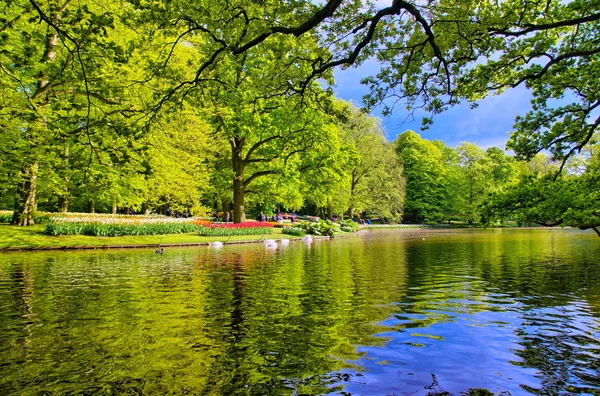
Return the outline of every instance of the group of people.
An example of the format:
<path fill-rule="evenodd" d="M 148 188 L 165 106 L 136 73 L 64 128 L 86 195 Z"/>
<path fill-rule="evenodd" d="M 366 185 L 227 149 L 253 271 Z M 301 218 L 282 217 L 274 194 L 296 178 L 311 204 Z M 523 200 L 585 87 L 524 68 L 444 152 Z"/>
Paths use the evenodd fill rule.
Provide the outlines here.
<path fill-rule="evenodd" d="M 233 217 L 231 213 L 229 211 L 225 211 L 223 215 L 223 219 L 222 220 L 226 223 L 233 221 Z M 214 215 L 214 221 L 216 222 L 220 222 L 219 213 L 215 212 Z"/>
<path fill-rule="evenodd" d="M 181 218 L 185 218 L 192 217 L 192 215 L 188 212 L 180 212 L 169 209 L 166 211 L 166 215 L 170 217 Z"/>
<path fill-rule="evenodd" d="M 271 218 L 267 215 L 262 212 L 261 211 L 257 217 L 257 221 L 265 222 L 268 221 L 278 222 L 282 223 L 283 221 L 283 215 L 279 213 L 273 214 Z M 291 218 L 291 222 L 294 222 L 295 218 L 293 215 Z"/>
<path fill-rule="evenodd" d="M 130 208 L 124 207 L 119 209 L 118 214 L 130 215 L 134 215 L 135 213 L 133 207 L 128 207 Z"/>

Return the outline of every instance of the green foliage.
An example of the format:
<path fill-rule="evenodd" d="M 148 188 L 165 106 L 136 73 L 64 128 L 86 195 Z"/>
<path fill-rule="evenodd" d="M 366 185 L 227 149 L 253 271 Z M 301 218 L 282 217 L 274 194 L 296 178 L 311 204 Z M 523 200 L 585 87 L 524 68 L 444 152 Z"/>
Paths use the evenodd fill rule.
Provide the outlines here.
<path fill-rule="evenodd" d="M 513 185 L 519 173 L 518 165 L 514 158 L 507 155 L 500 149 L 493 147 L 485 151 L 474 144 L 463 142 L 456 149 L 460 162 L 460 193 L 456 212 L 468 223 L 472 224 L 480 221 L 481 211 L 484 202 L 488 201 L 490 195 L 503 191 Z"/>
<path fill-rule="evenodd" d="M 491 200 L 485 205 L 484 212 L 485 222 L 490 225 L 510 218 L 520 224 L 533 223 L 548 226 L 573 226 L 582 229 L 592 229 L 600 235 L 600 170 L 600 157 L 595 149 L 589 153 L 589 158 L 585 163 L 585 167 L 581 174 L 556 175 L 555 171 L 556 167 L 549 167 L 544 171 L 536 171 L 529 173 L 523 173 L 516 184 L 511 188 L 493 195 Z"/>
<path fill-rule="evenodd" d="M 344 184 L 334 196 L 334 201 L 340 201 L 346 204 L 343 212 L 352 217 L 356 212 L 361 213 L 365 212 L 376 214 L 380 216 L 399 220 L 403 211 L 405 195 L 405 184 L 402 165 L 394 152 L 393 145 L 387 141 L 383 127 L 378 119 L 365 113 L 351 104 L 343 103 L 348 116 L 346 121 L 342 125 L 342 139 L 354 154 L 353 162 L 350 163 L 346 172 L 348 176 Z"/>
<path fill-rule="evenodd" d="M 354 232 L 358 230 L 358 225 L 354 223 L 350 220 L 343 221 L 336 223 L 332 221 L 328 220 L 320 220 L 316 222 L 300 222 L 298 223 L 301 229 L 307 234 L 326 236 L 334 237 L 344 232 Z"/>
<path fill-rule="evenodd" d="M 540 165 L 539 152 L 547 149 L 555 159 L 564 160 L 594 144 L 598 125 L 598 19 L 590 2 L 552 0 L 540 5 L 512 0 L 496 3 L 448 2 L 394 2 L 390 5 L 359 1 L 259 3 L 246 0 L 235 2 L 137 1 L 39 2 L 16 0 L 2 4 L 0 47 L 0 94 L 3 98 L 0 115 L 0 206 L 13 207 L 24 225 L 35 219 L 35 210 L 114 210 L 122 206 L 164 213 L 166 209 L 203 212 L 209 207 L 234 205 L 235 222 L 243 221 L 246 208 L 283 206 L 293 210 L 306 206 L 333 214 L 362 212 L 396 220 L 434 222 L 458 216 L 472 223 L 481 219 L 481 208 L 491 195 L 502 197 L 521 175 L 532 175 Z M 375 56 L 383 70 L 364 81 L 372 88 L 366 104 L 384 103 L 384 115 L 401 102 L 409 112 L 421 108 L 435 114 L 463 100 L 475 101 L 491 93 L 526 84 L 533 96 L 532 111 L 518 118 L 508 146 L 520 157 L 534 159 L 530 165 L 519 165 L 499 149 L 484 150 L 464 143 L 455 150 L 407 131 L 390 145 L 379 120 L 332 98 L 332 67 L 362 62 Z M 578 171 L 567 168 L 567 175 L 555 186 L 574 201 L 583 196 L 570 193 L 579 183 L 590 185 L 590 171 L 580 178 L 570 177 Z M 583 204 L 576 208 L 556 210 L 574 224 L 590 218 L 594 210 Z M 521 177 L 521 186 L 532 186 L 551 194 L 545 183 Z M 582 170 L 589 157 L 578 158 Z M 413 18 L 396 18 L 407 11 Z"/>
<path fill-rule="evenodd" d="M 405 221 L 414 222 L 438 221 L 443 220 L 447 205 L 451 202 L 448 196 L 450 180 L 445 176 L 449 173 L 444 161 L 444 153 L 440 147 L 434 143 L 423 139 L 413 131 L 408 131 L 399 135 L 395 143 L 398 156 L 403 165 L 406 179 L 406 186 Z"/>
<path fill-rule="evenodd" d="M 293 227 L 285 227 L 282 229 L 282 233 L 285 234 L 296 236 L 304 236 L 305 234 L 306 233 L 302 230 L 304 229 Z"/>
<path fill-rule="evenodd" d="M 360 226 L 355 222 L 350 219 L 342 220 L 341 219 L 336 222 L 341 225 L 342 231 L 349 232 L 357 232 L 360 228 Z"/>

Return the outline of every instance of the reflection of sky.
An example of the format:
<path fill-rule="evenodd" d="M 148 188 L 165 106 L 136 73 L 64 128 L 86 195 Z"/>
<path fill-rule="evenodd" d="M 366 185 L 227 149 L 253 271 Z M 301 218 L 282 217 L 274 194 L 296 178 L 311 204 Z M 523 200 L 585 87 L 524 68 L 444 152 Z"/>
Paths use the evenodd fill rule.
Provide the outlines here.
<path fill-rule="evenodd" d="M 425 139 L 441 139 L 449 146 L 454 147 L 465 140 L 486 148 L 494 146 L 503 148 L 508 138 L 517 115 L 524 115 L 530 108 L 530 95 L 524 87 L 518 87 L 507 91 L 500 95 L 487 98 L 478 102 L 480 106 L 472 110 L 466 103 L 454 107 L 441 114 L 434 117 L 432 125 L 428 131 L 420 132 L 421 122 L 424 113 L 416 115 L 414 120 L 410 119 L 403 123 L 409 113 L 401 109 L 397 110 L 393 116 L 383 119 L 389 140 L 394 140 L 399 133 L 409 129 L 419 132 Z M 360 68 L 351 68 L 344 70 L 336 69 L 335 74 L 337 86 L 335 90 L 338 97 L 361 104 L 363 95 L 368 92 L 368 88 L 360 84 L 360 80 L 366 76 L 373 75 L 378 71 L 379 67 L 375 60 L 365 62 Z M 374 111 L 375 116 L 381 116 L 381 109 L 377 107 Z"/>
<path fill-rule="evenodd" d="M 598 378 L 594 362 L 598 356 L 598 340 L 595 335 L 599 322 L 590 316 L 588 305 L 580 300 L 564 306 L 536 308 L 520 303 L 492 303 L 487 306 L 488 311 L 476 312 L 485 305 L 477 301 L 448 301 L 449 307 L 457 303 L 463 309 L 449 308 L 439 316 L 441 307 L 426 309 L 421 313 L 403 313 L 390 318 L 382 323 L 392 330 L 378 335 L 387 341 L 385 346 L 359 346 L 358 351 L 364 355 L 356 364 L 364 369 L 359 372 L 348 371 L 350 377 L 343 390 L 351 394 L 409 394 L 415 396 L 425 396 L 435 392 L 439 394 L 461 394 L 468 389 L 484 388 L 498 394 L 517 394 L 541 391 L 542 393 L 558 391 L 567 379 L 572 389 L 597 389 L 593 385 Z M 428 322 L 432 314 L 437 314 L 440 320 Z"/>

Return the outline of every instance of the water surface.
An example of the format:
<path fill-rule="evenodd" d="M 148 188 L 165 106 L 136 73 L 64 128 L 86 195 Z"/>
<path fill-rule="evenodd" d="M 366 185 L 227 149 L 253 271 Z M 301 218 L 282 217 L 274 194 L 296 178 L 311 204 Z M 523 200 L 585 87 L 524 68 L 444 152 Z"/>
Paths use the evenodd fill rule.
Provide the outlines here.
<path fill-rule="evenodd" d="M 402 395 L 464 394 L 480 387 L 497 394 L 600 394 L 600 239 L 593 234 L 570 230 L 494 230 L 482 231 L 415 230 L 377 231 L 330 241 L 297 242 L 273 252 L 260 245 L 166 249 L 164 255 L 155 255 L 153 250 L 64 252 L 4 254 L 0 256 L 0 394 L 207 394 L 290 395 L 311 394 Z"/>

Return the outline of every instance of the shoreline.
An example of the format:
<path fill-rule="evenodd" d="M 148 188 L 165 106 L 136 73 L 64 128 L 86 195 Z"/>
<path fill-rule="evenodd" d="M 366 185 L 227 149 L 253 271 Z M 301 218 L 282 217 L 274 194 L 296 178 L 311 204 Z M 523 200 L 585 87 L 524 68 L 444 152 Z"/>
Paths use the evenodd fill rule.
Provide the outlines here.
<path fill-rule="evenodd" d="M 5 252 L 34 251 L 53 251 L 60 250 L 64 251 L 71 250 L 98 250 L 121 249 L 150 248 L 154 249 L 168 247 L 185 247 L 210 246 L 212 242 L 193 242 L 189 243 L 172 243 L 150 244 L 124 244 L 120 245 L 116 244 L 106 245 L 71 245 L 53 246 L 49 245 L 43 246 L 18 246 L 0 247 L 0 253 Z M 227 245 L 253 244 L 264 243 L 265 239 L 259 239 L 255 240 L 240 240 L 225 242 L 222 244 Z M 314 239 L 332 239 L 327 236 L 318 236 L 310 235 Z M 293 241 L 298 241 L 302 240 L 302 237 L 294 237 L 285 239 Z"/>
<path fill-rule="evenodd" d="M 56 240 L 57 244 L 23 245 L 9 245 L 0 247 L 0 253 L 8 252 L 51 251 L 92 250 L 131 249 L 155 249 L 161 247 L 189 247 L 210 246 L 211 243 L 224 238 L 212 237 L 203 237 L 211 239 L 197 242 L 189 242 L 185 241 L 177 242 L 160 242 L 164 239 L 185 239 L 193 234 L 166 234 L 162 235 L 143 236 L 139 239 L 160 238 L 158 242 L 154 242 L 140 241 L 140 243 L 118 243 L 88 244 L 84 243 L 78 244 L 64 244 Z M 362 227 L 357 233 L 367 231 L 396 230 L 406 229 L 441 230 L 458 230 L 511 229 L 558 229 L 554 227 L 490 227 L 486 228 L 480 227 L 447 227 L 423 225 L 367 225 Z M 242 237 L 223 243 L 227 245 L 237 245 L 262 243 L 266 239 L 280 239 L 282 236 L 291 241 L 297 241 L 302 240 L 302 237 L 289 237 L 284 234 L 276 233 L 270 234 L 267 238 L 251 239 L 245 239 Z M 312 239 L 332 239 L 328 236 L 318 236 L 312 235 Z M 354 235 L 351 233 L 339 235 L 335 238 L 349 235 Z M 126 239 L 135 239 L 136 237 L 127 236 Z M 99 237 L 85 237 L 88 238 L 101 238 Z M 109 237 L 112 238 L 124 238 L 122 237 Z"/>

